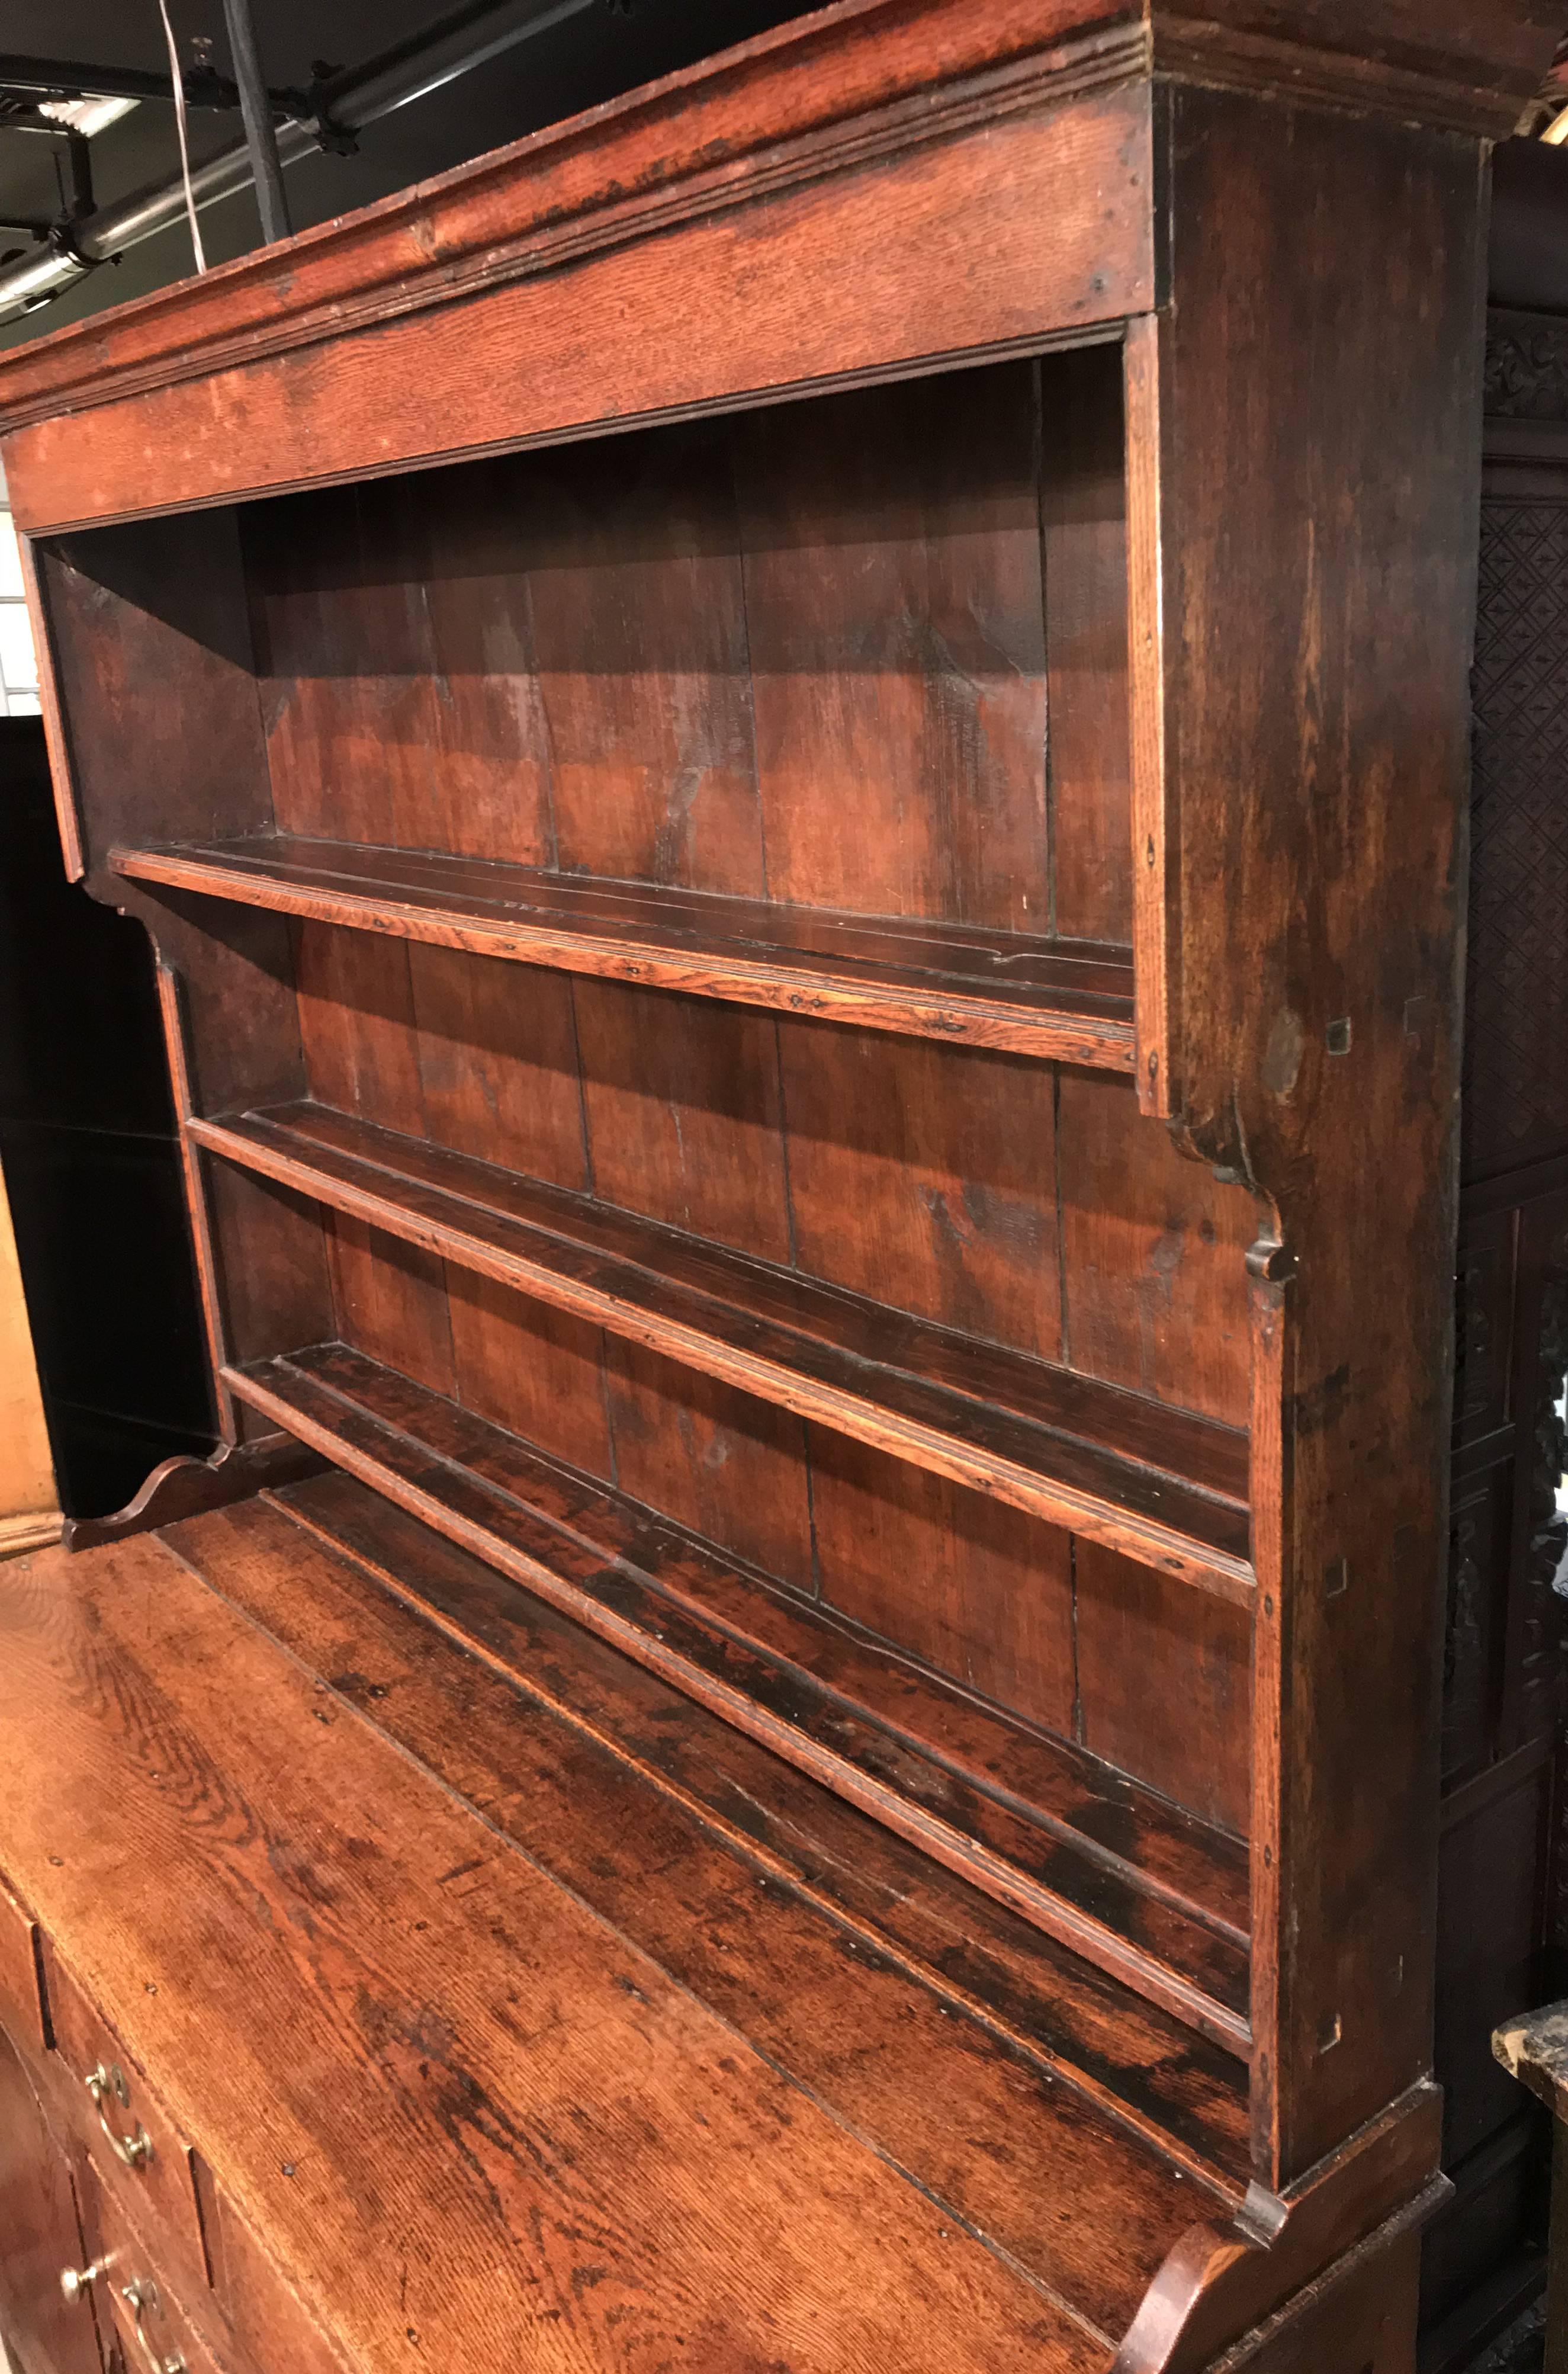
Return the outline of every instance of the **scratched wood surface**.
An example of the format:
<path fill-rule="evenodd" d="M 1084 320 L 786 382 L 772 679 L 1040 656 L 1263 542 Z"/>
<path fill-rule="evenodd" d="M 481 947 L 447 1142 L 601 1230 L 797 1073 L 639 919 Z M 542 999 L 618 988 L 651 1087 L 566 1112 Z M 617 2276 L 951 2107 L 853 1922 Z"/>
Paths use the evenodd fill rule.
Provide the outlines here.
<path fill-rule="evenodd" d="M 1084 938 L 1059 939 L 735 898 L 461 857 L 282 835 L 256 840 L 115 850 L 115 874 L 282 913 L 608 980 L 644 981 L 793 1014 L 819 1015 L 948 1043 L 969 1043 L 1124 1072 L 1133 1069 L 1132 966 L 1120 945 Z"/>
<path fill-rule="evenodd" d="M 521 1172 L 612 1206 L 600 1218 L 581 1205 L 582 1225 L 615 1232 L 625 1211 L 1140 1396 L 1096 1403 L 1120 1450 L 1186 1476 L 1201 1490 L 1236 1496 L 1241 1474 L 1217 1433 L 1180 1419 L 1183 1407 L 1238 1428 L 1248 1416 L 1244 1252 L 1257 1226 L 1249 1197 L 1217 1186 L 1141 1127 L 1128 1087 L 982 1052 L 936 1048 L 610 983 L 539 977 L 540 990 L 513 987 L 507 966 L 308 923 L 298 926 L 300 1014 L 310 1091 L 329 1111 L 307 1123 L 327 1165 L 329 1142 L 365 1122 L 488 1161 L 513 1153 Z M 249 1128 L 225 1142 L 303 1185 L 281 1143 Z M 388 1184 L 380 1225 L 420 1190 Z M 425 1163 L 418 1148 L 383 1148 L 389 1168 Z M 982 1399 L 1006 1398 L 1001 1361 Z M 497 1205 L 527 1192 L 495 1179 Z"/>
<path fill-rule="evenodd" d="M 808 1417 L 813 1416 L 1020 1507 L 1119 1540 L 1142 1520 L 1151 1553 L 1164 1528 L 1172 1537 L 1164 1565 L 1246 1604 L 1246 1437 L 1075 1375 L 800 1280 L 783 1265 L 762 1266 L 561 1192 L 547 1192 L 327 1110 L 306 1104 L 227 1123 L 192 1122 L 193 1142 L 224 1161 L 276 1181 L 447 1264 L 449 1297 L 471 1272 Z"/>
<path fill-rule="evenodd" d="M 361 2365 L 406 2365 L 410 2343 L 453 2368 L 509 2362 L 637 2368 L 786 2363 L 792 2368 L 994 2367 L 1018 2355 L 1055 2368 L 1101 2368 L 1138 2283 L 1206 2197 L 1047 2063 L 1012 2045 L 895 1957 L 869 1955 L 865 1932 L 656 1787 L 555 1710 L 458 1662 L 347 1557 L 315 1547 L 291 1517 L 254 1506 L 76 1562 L 55 1553 L 7 1569 L 0 1598 L 19 1752 L 0 1780 L 11 1874 L 137 2054 L 166 2073 L 172 2110 L 199 2127 L 217 2176 Z M 566 1791 L 605 1832 L 606 1870 L 579 1837 L 558 1877 L 534 1858 L 523 1809 L 540 1790 Z M 1052 2167 L 1117 2204 L 1098 2245 L 1048 2215 Z M 1005 2107 L 1009 2145 L 993 2166 L 941 2141 Z M 921 2134 L 920 2090 L 897 2075 L 907 2053 L 945 2069 L 942 2121 Z M 750 2039 L 745 1962 L 762 1953 L 773 1967 L 762 2036 Z M 711 2009 L 691 1982 L 728 1943 L 737 1958 Z M 230 1572 L 240 1602 L 288 1642 L 287 1654 L 194 1570 Z M 381 1723 L 439 1754 L 449 1786 L 390 1744 Z M 105 1893 L 104 1875 L 133 1862 L 141 1876 L 133 1908 Z M 71 1740 L 44 1788 L 34 1733 Z M 639 1838 L 657 1878 L 645 1897 L 626 1861 Z M 708 1946 L 696 1947 L 693 1899 L 709 1905 Z M 888 1993 L 888 2022 L 872 2014 L 861 1983 Z M 569 1886 L 577 1875 L 604 1902 L 592 1910 Z M 373 2206 L 351 2171 L 376 2170 Z M 756 2247 L 736 2256 L 737 2216 Z"/>
<path fill-rule="evenodd" d="M 1277 2044 L 1258 2071 L 1258 2146 L 1284 2182 L 1430 2066 L 1437 1825 L 1438 1626 L 1451 1385 L 1459 965 L 1479 484 L 1484 276 L 1474 157 L 1433 133 L 1303 117 L 1281 151 L 1286 110 L 1187 89 L 1173 106 L 1172 145 L 1190 296 L 1158 329 L 1164 439 L 1163 579 L 1166 620 L 1204 616 L 1211 637 L 1167 644 L 1168 795 L 1180 824 L 1179 963 L 1169 1087 L 1179 1135 L 1207 1164 L 1253 1179 L 1274 1208 L 1260 1263 L 1254 1442 L 1257 2017 Z M 1259 318 L 1231 302 L 1242 284 L 1270 291 L 1280 339 L 1321 356 L 1322 374 L 1307 408 L 1284 344 L 1268 398 L 1240 356 Z M 1342 218 L 1352 193 L 1380 258 L 1375 283 L 1300 233 L 1307 204 Z M 1206 273 L 1204 221 L 1245 219 L 1247 264 L 1221 286 Z M 1378 499 L 1343 510 L 1327 565 L 1323 511 L 1371 470 Z M 1448 259 L 1439 285 L 1422 259 Z"/>
<path fill-rule="evenodd" d="M 1057 0 L 1024 15 L 993 0 L 855 1 L 810 26 L 790 25 L 721 53 L 657 84 L 302 235 L 283 258 L 260 254 L 23 347 L 6 358 L 0 391 L 7 422 L 46 416 L 73 398 L 99 404 L 135 389 L 208 375 L 234 359 L 275 355 L 363 321 L 465 293 L 489 277 L 527 268 L 542 225 L 579 240 L 596 213 L 613 217 L 630 202 L 658 209 L 743 180 L 757 154 L 787 142 L 808 171 L 831 158 L 832 137 L 912 115 L 918 123 L 982 76 L 1024 83 L 1039 52 L 1048 90 L 1052 49 L 1060 46 L 1067 89 L 1084 67 L 1083 32 L 1111 36 L 1087 50 L 1091 74 L 1144 61 L 1126 34 L 1143 30 L 1141 1 Z M 1310 96 L 1503 137 L 1537 90 L 1552 20 L 1540 0 L 1507 0 L 1479 19 L 1464 0 L 1445 0 L 1415 15 L 1399 0 L 1353 9 L 1315 4 L 1289 12 L 1251 0 L 1223 0 L 1197 25 L 1185 9 L 1149 9 L 1161 58 L 1256 90 L 1278 88 L 1282 68 Z"/>

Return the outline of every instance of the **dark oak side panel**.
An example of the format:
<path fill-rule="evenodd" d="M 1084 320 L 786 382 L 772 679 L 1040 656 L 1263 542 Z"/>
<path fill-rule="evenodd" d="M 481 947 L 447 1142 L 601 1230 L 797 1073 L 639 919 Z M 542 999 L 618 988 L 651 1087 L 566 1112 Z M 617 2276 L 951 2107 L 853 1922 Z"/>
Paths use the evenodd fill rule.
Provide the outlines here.
<path fill-rule="evenodd" d="M 1468 735 L 1466 670 L 1473 611 L 1482 288 L 1477 152 L 1465 141 L 1191 91 L 1174 94 L 1165 125 L 1180 300 L 1160 335 L 1166 751 L 1176 829 L 1181 963 L 1172 1019 L 1170 1104 L 1192 1149 L 1272 1199 L 1284 1253 L 1262 1256 L 1254 1461 L 1279 1499 L 1254 1507 L 1258 1578 L 1255 1841 L 1256 2025 L 1278 2043 L 1258 2070 L 1259 2171 L 1285 2181 L 1419 2074 L 1430 2062 L 1436 1812 L 1438 1581 L 1450 1370 L 1459 898 Z M 1336 227 L 1353 219 L 1379 259 L 1376 274 L 1347 272 Z M 1226 271 L 1209 269 L 1206 226 L 1227 224 Z"/>

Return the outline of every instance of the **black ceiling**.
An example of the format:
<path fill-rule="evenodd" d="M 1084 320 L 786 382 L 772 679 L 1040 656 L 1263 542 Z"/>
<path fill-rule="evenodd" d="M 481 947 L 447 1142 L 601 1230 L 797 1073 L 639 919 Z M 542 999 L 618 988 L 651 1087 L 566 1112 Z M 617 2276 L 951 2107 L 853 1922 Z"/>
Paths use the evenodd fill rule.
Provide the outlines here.
<path fill-rule="evenodd" d="M 803 12 L 802 0 L 592 0 L 585 10 L 364 131 L 355 157 L 310 156 L 287 170 L 287 187 L 296 229 L 355 207 Z M 447 12 L 442 0 L 252 0 L 265 72 L 275 88 L 306 84 L 317 61 L 350 67 Z M 156 0 L 0 0 L 0 52 L 167 72 L 167 54 Z M 147 241 L 29 316 L 0 325 L 0 347 L 7 347 L 186 275 L 193 268 L 188 234 L 181 228 Z M 168 104 L 146 101 L 91 142 L 95 194 L 99 206 L 178 173 L 174 113 Z M 0 127 L 0 218 L 52 217 L 60 211 L 55 141 Z M 203 211 L 202 225 L 209 264 L 239 254 L 260 242 L 254 198 L 248 193 Z M 215 65 L 228 70 L 221 0 L 169 0 L 182 58 L 190 60 L 192 37 L 210 37 Z M 193 111 L 189 117 L 193 161 L 240 136 L 239 115 Z"/>

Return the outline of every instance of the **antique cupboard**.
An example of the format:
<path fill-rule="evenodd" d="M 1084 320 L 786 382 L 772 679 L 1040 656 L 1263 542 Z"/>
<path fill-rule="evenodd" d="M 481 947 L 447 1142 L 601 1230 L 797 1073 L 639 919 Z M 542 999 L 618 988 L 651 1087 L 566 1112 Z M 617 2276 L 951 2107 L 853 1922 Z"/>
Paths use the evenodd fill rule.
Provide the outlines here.
<path fill-rule="evenodd" d="M 176 1464 L 104 1545 L 0 1575 L 7 1698 L 0 1798 L 6 2333 L 28 2374 L 74 2374 L 114 2351 L 166 2368 L 947 2374 L 1019 2368 L 1409 2374 L 1422 2229 L 1445 2197 L 1430 2066 L 1469 650 L 1475 594 L 1487 165 L 1556 47 L 1544 0 L 851 0 L 448 177 L 5 358 L 0 435 L 31 569 L 66 864 L 155 943 L 223 1442 L 211 1465 Z"/>

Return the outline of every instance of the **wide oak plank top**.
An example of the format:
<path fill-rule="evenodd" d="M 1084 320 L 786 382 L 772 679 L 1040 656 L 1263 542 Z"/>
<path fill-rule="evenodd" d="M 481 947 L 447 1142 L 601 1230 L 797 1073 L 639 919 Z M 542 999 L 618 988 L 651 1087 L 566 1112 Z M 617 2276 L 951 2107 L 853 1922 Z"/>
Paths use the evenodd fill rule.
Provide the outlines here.
<path fill-rule="evenodd" d="M 497 861 L 281 836 L 116 852 L 112 864 L 120 875 L 318 920 L 471 951 L 961 1043 L 982 1045 L 1128 1073 L 1134 1067 L 1130 950 L 1100 942 L 1058 940 L 913 918 L 882 918 L 546 871 Z"/>
<path fill-rule="evenodd" d="M 7 1684 L 7 1745 L 0 1782 L 8 1875 L 259 2231 L 359 2367 L 488 2374 L 501 2367 L 649 2374 L 674 2362 L 708 2374 L 788 2368 L 790 2374 L 991 2374 L 1024 2365 L 1084 2374 L 1109 2362 L 1108 2336 L 1049 2286 L 1031 2279 L 881 2152 L 755 2051 L 743 2035 L 554 1880 L 208 1586 L 160 1539 L 149 1536 L 76 1559 L 52 1552 L 0 1574 L 0 1641 Z"/>

